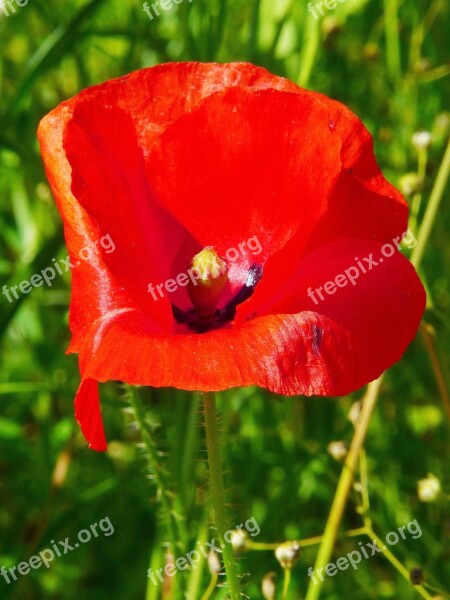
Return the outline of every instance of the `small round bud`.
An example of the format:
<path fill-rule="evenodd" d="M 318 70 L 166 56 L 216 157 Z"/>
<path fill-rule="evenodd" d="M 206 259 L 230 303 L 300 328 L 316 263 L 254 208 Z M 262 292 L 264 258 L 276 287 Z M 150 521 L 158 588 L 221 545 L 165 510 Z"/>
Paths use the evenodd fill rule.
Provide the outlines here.
<path fill-rule="evenodd" d="M 412 569 L 411 569 L 409 574 L 410 576 L 410 580 L 413 585 L 421 585 L 424 583 L 425 579 L 424 573 L 420 567 L 416 567 Z"/>
<path fill-rule="evenodd" d="M 353 425 L 355 428 L 356 426 L 360 416 L 362 405 L 360 401 L 356 401 L 358 402 L 353 403 L 348 414 L 348 418 Z"/>
<path fill-rule="evenodd" d="M 432 65 L 430 61 L 426 58 L 422 58 L 417 61 L 413 64 L 413 69 L 415 73 L 425 73 L 431 69 Z"/>
<path fill-rule="evenodd" d="M 447 136 L 450 131 L 450 112 L 443 112 L 436 116 L 434 127 L 434 132 L 441 136 Z"/>
<path fill-rule="evenodd" d="M 249 541 L 247 533 L 243 531 L 238 529 L 231 532 L 230 537 L 230 542 L 233 548 L 234 552 L 238 553 L 242 553 L 246 552 L 249 548 Z"/>
<path fill-rule="evenodd" d="M 410 196 L 415 193 L 421 191 L 423 187 L 423 182 L 421 178 L 415 173 L 409 173 L 402 176 L 399 181 L 399 187 L 402 193 L 406 196 Z"/>
<path fill-rule="evenodd" d="M 274 600 L 276 592 L 275 577 L 276 576 L 275 572 L 268 572 L 264 577 L 262 581 L 262 592 L 264 600 Z"/>
<path fill-rule="evenodd" d="M 348 449 L 346 444 L 342 441 L 334 441 L 329 444 L 327 448 L 328 452 L 336 461 L 341 462 L 344 460 L 347 455 Z"/>
<path fill-rule="evenodd" d="M 380 50 L 377 44 L 372 43 L 368 43 L 363 47 L 363 51 L 362 54 L 364 59 L 368 61 L 374 61 L 378 59 L 380 55 Z"/>
<path fill-rule="evenodd" d="M 380 142 L 388 144 L 391 143 L 394 137 L 394 133 L 392 129 L 388 127 L 381 127 L 378 131 L 378 135 Z"/>
<path fill-rule="evenodd" d="M 418 150 L 425 150 L 430 146 L 432 138 L 431 134 L 427 131 L 421 131 L 415 133 L 412 138 L 412 143 L 414 147 Z"/>
<path fill-rule="evenodd" d="M 341 32 L 343 28 L 342 24 L 339 20 L 332 16 L 326 16 L 322 21 L 321 25 L 322 33 L 326 36 L 335 35 Z"/>
<path fill-rule="evenodd" d="M 221 570 L 221 566 L 217 553 L 213 551 L 211 551 L 208 555 L 208 564 L 209 570 L 211 574 L 219 574 Z"/>
<path fill-rule="evenodd" d="M 427 478 L 418 481 L 418 496 L 420 501 L 425 502 L 433 502 L 437 499 L 441 492 L 441 485 L 439 479 L 432 474 L 428 474 Z"/>
<path fill-rule="evenodd" d="M 283 569 L 291 569 L 296 563 L 300 556 L 301 547 L 299 541 L 289 541 L 283 543 L 276 548 L 275 555 L 281 565 Z"/>

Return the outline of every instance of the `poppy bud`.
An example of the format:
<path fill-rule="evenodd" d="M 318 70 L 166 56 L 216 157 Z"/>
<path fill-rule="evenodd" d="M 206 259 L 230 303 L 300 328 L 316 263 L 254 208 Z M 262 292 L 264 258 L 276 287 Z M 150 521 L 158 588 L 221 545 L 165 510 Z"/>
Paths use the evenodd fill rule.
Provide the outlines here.
<path fill-rule="evenodd" d="M 246 552 L 249 548 L 249 542 L 248 537 L 246 533 L 240 530 L 236 530 L 231 532 L 230 539 L 233 550 L 237 553 L 241 553 Z"/>
<path fill-rule="evenodd" d="M 189 271 L 192 275 L 191 281 L 188 286 L 188 293 L 198 316 L 203 319 L 208 319 L 212 317 L 228 280 L 228 268 L 226 260 L 220 257 L 212 246 L 207 246 L 201 252 L 194 256 L 189 265 Z"/>
<path fill-rule="evenodd" d="M 275 572 L 268 572 L 264 577 L 262 583 L 262 592 L 264 600 L 274 600 L 276 591 L 275 580 L 275 576 L 276 576 Z"/>
<path fill-rule="evenodd" d="M 421 568 L 420 567 L 416 567 L 410 570 L 410 580 L 413 585 L 421 585 L 424 583 L 425 579 L 424 574 Z"/>
<path fill-rule="evenodd" d="M 278 546 L 275 552 L 276 557 L 280 563 L 283 569 L 291 569 L 295 564 L 299 558 L 300 554 L 301 547 L 299 541 L 288 541 Z"/>

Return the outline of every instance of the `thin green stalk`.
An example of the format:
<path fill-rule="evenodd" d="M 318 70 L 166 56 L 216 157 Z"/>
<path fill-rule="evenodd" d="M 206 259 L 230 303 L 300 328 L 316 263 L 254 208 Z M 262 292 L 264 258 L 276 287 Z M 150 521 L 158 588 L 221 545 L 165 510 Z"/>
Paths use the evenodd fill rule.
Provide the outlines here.
<path fill-rule="evenodd" d="M 366 453 L 362 447 L 360 454 L 360 471 L 362 491 L 362 506 L 364 522 L 365 523 L 366 535 L 371 538 L 372 541 L 375 541 L 377 546 L 393 566 L 399 571 L 402 576 L 410 582 L 409 572 L 399 560 L 395 557 L 381 540 L 374 532 L 369 514 L 370 505 L 370 501 L 368 489 L 368 475 Z M 429 600 L 430 597 L 422 586 L 414 586 L 418 593 Z"/>
<path fill-rule="evenodd" d="M 301 55 L 300 64 L 301 64 L 298 79 L 298 85 L 302 87 L 307 87 L 309 83 L 312 71 L 315 63 L 319 48 L 320 42 L 320 21 L 312 18 L 309 21 L 304 23 L 304 37 L 303 50 Z"/>
<path fill-rule="evenodd" d="M 379 392 L 383 380 L 382 376 L 369 385 L 364 399 L 360 416 L 356 426 L 355 432 L 338 485 L 325 529 L 323 538 L 315 564 L 314 570 L 323 569 L 328 564 L 337 536 L 349 493 L 352 485 L 361 449 L 365 440 L 370 420 L 376 405 Z M 319 580 L 316 584 L 310 583 L 305 600 L 318 600 L 324 582 Z"/>
<path fill-rule="evenodd" d="M 201 557 L 197 563 L 196 568 L 191 571 L 189 578 L 187 593 L 186 598 L 193 599 L 198 598 L 201 592 L 200 591 L 202 583 L 204 568 L 206 563 L 206 559 L 203 553 L 201 553 Z M 201 547 L 205 548 L 208 541 L 209 529 L 209 525 L 204 521 L 201 526 L 197 541 L 197 544 Z M 206 514 L 204 518 L 206 519 Z"/>
<path fill-rule="evenodd" d="M 275 550 L 279 547 L 280 543 L 272 543 L 254 542 L 249 539 L 249 550 L 254 551 L 258 551 Z M 298 542 L 302 548 L 310 546 L 319 544 L 323 539 L 324 535 L 303 539 Z M 347 531 L 342 536 L 342 538 L 346 538 L 357 537 L 357 536 L 367 534 L 367 528 L 365 527 Z"/>
<path fill-rule="evenodd" d="M 210 583 L 207 589 L 203 595 L 201 599 L 202 600 L 209 600 L 217 585 L 218 581 L 218 575 L 217 573 L 213 573 L 211 577 Z"/>
<path fill-rule="evenodd" d="M 223 40 L 223 38 L 227 16 L 228 0 L 220 0 L 219 10 L 219 14 L 217 20 L 217 27 L 215 35 L 215 44 L 214 55 L 217 60 Z"/>
<path fill-rule="evenodd" d="M 421 204 L 424 192 L 420 191 L 414 194 L 410 214 L 410 228 L 414 232 L 416 232 L 419 216 Z M 418 164 L 418 176 L 420 184 L 423 187 L 425 181 L 427 164 L 428 160 L 428 154 L 427 149 L 419 149 Z"/>
<path fill-rule="evenodd" d="M 404 566 L 392 553 L 387 547 L 384 543 L 373 531 L 374 530 L 369 530 L 368 534 L 371 539 L 376 542 L 377 547 L 380 549 L 383 554 L 387 559 L 408 582 L 410 582 L 410 573 Z M 427 600 L 432 600 L 432 596 L 430 596 L 423 586 L 419 585 L 418 586 L 414 586 L 414 588 L 419 594 L 421 596 Z"/>
<path fill-rule="evenodd" d="M 415 29 L 411 37 L 410 47 L 409 70 L 413 72 L 420 59 L 424 40 L 431 27 L 439 14 L 444 5 L 444 0 L 434 0 L 424 17 Z"/>
<path fill-rule="evenodd" d="M 256 57 L 258 40 L 259 24 L 260 16 L 261 0 L 254 0 L 253 11 L 251 22 L 251 26 L 249 38 L 248 49 L 248 58 L 249 62 L 254 62 Z"/>
<path fill-rule="evenodd" d="M 366 436 L 371 417 L 375 408 L 384 374 L 379 379 L 369 384 L 363 404 L 362 411 L 356 427 L 352 442 L 338 485 L 325 529 L 323 540 L 316 561 L 315 570 L 325 567 L 329 561 L 335 542 L 353 480 L 358 458 Z M 417 237 L 418 243 L 413 253 L 411 261 L 417 269 L 420 266 L 423 256 L 448 180 L 450 172 L 450 139 L 445 154 Z M 310 584 L 305 600 L 318 600 L 324 582 L 320 581 L 315 585 Z"/>
<path fill-rule="evenodd" d="M 399 33 L 398 4 L 398 0 L 384 0 L 385 24 L 385 28 L 386 46 L 388 71 L 392 79 L 397 80 L 401 75 L 401 58 Z"/>
<path fill-rule="evenodd" d="M 180 483 L 179 487 L 181 500 L 183 506 L 188 506 L 187 498 L 193 494 L 193 468 L 194 458 L 197 448 L 198 439 L 199 401 L 197 397 L 191 399 L 187 420 L 184 424 L 184 441 L 182 451 L 180 474 L 179 479 Z"/>
<path fill-rule="evenodd" d="M 151 554 L 149 563 L 150 575 L 156 573 L 160 568 L 164 568 L 164 557 L 161 556 L 161 544 L 158 538 L 153 545 L 153 550 Z M 151 581 L 153 585 L 150 585 L 150 579 L 149 579 L 145 596 L 145 600 L 159 600 L 161 588 L 163 584 L 157 576 L 154 576 Z"/>
<path fill-rule="evenodd" d="M 284 572 L 284 577 L 283 596 L 283 600 L 287 600 L 289 587 L 291 580 L 291 569 L 285 569 Z"/>
<path fill-rule="evenodd" d="M 360 455 L 360 472 L 362 491 L 361 493 L 362 497 L 362 507 L 365 527 L 371 527 L 371 520 L 369 515 L 370 505 L 370 499 L 368 489 L 368 482 L 367 459 L 366 454 L 364 448 L 361 448 Z"/>
<path fill-rule="evenodd" d="M 442 199 L 447 185 L 450 173 L 450 140 L 449 140 L 433 189 L 431 193 L 424 217 L 421 224 L 418 235 L 418 242 L 412 254 L 411 261 L 414 266 L 418 269 L 421 263 L 438 211 Z"/>
<path fill-rule="evenodd" d="M 216 403 L 214 393 L 203 393 L 203 399 L 206 439 L 213 510 L 215 523 L 222 551 L 223 560 L 227 579 L 230 598 L 232 600 L 240 600 L 241 594 L 237 570 L 231 546 L 226 542 L 225 537 L 227 530 L 227 520 L 225 500 L 225 490 L 222 469 L 222 465 Z"/>
<path fill-rule="evenodd" d="M 427 323 L 423 321 L 420 328 L 433 368 L 436 380 L 448 418 L 450 419 L 450 396 L 448 390 L 446 376 L 443 368 L 441 362 L 437 348 L 434 329 Z"/>

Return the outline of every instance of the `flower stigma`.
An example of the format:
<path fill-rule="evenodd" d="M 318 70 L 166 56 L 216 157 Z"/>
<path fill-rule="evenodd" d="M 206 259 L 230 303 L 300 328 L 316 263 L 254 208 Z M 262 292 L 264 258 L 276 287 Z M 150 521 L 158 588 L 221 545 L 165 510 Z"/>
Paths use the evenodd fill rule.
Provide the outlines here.
<path fill-rule="evenodd" d="M 207 246 L 200 252 L 194 256 L 189 265 L 190 271 L 195 279 L 195 283 L 190 282 L 187 290 L 198 318 L 204 320 L 209 320 L 213 318 L 216 309 L 228 280 L 228 268 L 227 261 L 218 255 L 215 249 L 211 246 Z"/>

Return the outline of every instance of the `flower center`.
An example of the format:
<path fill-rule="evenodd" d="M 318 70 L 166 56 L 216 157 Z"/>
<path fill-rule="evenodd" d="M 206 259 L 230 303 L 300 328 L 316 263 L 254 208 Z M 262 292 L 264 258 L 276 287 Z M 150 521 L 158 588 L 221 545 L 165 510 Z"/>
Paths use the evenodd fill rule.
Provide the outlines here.
<path fill-rule="evenodd" d="M 233 321 L 237 306 L 250 298 L 263 275 L 263 265 L 253 264 L 249 268 L 245 283 L 241 286 L 221 309 L 216 308 L 219 303 L 228 280 L 228 265 L 226 260 L 218 255 L 213 247 L 207 246 L 190 261 L 188 271 L 191 275 L 187 290 L 193 306 L 192 310 L 183 310 L 172 302 L 172 312 L 177 323 L 186 325 L 190 329 L 198 333 L 204 333 L 220 328 Z M 253 318 L 255 314 L 246 318 Z"/>
<path fill-rule="evenodd" d="M 193 257 L 189 265 L 189 269 L 194 277 L 190 281 L 187 290 L 194 307 L 197 317 L 202 320 L 209 320 L 213 318 L 217 304 L 218 304 L 228 280 L 228 266 L 226 260 L 218 255 L 213 246 L 207 246 L 203 250 Z"/>

